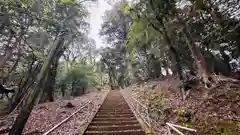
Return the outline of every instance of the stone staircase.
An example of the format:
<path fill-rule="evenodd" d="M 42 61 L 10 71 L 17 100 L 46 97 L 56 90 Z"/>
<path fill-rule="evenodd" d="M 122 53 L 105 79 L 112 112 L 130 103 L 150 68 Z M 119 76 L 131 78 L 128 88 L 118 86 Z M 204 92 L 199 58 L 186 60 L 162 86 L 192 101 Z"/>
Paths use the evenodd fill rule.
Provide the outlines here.
<path fill-rule="evenodd" d="M 145 135 L 145 133 L 142 129 L 140 125 L 127 103 L 122 96 L 120 92 L 121 91 L 113 90 L 108 93 L 108 94 L 104 102 L 100 108 L 96 115 L 92 121 L 89 125 L 84 134 L 85 135 Z"/>

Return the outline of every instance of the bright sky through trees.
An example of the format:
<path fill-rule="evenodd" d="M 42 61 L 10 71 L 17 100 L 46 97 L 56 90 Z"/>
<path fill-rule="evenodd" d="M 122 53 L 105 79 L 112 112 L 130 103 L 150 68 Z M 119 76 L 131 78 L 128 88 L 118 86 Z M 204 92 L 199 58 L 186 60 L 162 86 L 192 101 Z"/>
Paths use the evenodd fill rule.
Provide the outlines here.
<path fill-rule="evenodd" d="M 111 5 L 110 5 L 106 2 L 104 1 L 106 0 L 99 0 L 98 4 L 91 7 L 90 11 L 91 13 L 90 23 L 91 27 L 90 36 L 92 38 L 96 41 L 97 48 L 101 47 L 102 46 L 106 46 L 106 44 L 101 40 L 99 34 L 98 36 L 99 30 L 101 27 L 102 21 L 103 23 L 102 16 L 103 16 L 105 11 L 111 9 Z"/>

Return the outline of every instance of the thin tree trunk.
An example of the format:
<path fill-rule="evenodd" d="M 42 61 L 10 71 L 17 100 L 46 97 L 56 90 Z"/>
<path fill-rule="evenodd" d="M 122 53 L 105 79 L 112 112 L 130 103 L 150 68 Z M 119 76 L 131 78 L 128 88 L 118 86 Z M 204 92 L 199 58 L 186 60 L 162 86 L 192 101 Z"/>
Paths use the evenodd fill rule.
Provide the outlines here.
<path fill-rule="evenodd" d="M 5 78 L 3 79 L 2 84 L 5 84 L 7 81 L 9 76 L 12 72 L 13 71 L 15 70 L 17 66 L 20 59 L 20 52 L 18 52 L 17 58 L 9 70 Z"/>
<path fill-rule="evenodd" d="M 33 65 L 35 61 L 35 57 L 33 56 L 31 64 L 29 64 L 28 68 L 28 72 L 24 75 L 18 85 L 19 87 L 17 91 L 15 93 L 13 97 L 13 98 L 12 102 L 13 101 L 10 105 L 9 108 L 9 112 L 12 112 L 15 108 L 20 102 L 24 96 L 25 94 L 34 82 L 34 78 L 32 76 L 39 73 L 38 72 L 39 65 L 36 66 L 34 70 L 33 69 Z M 32 81 L 31 79 L 32 77 Z"/>
<path fill-rule="evenodd" d="M 9 16 L 7 12 L 6 13 L 7 9 L 5 8 L 1 9 L 3 10 L 3 13 L 4 15 L 2 19 L 3 20 L 1 25 L 0 28 L 0 34 L 1 34 L 5 27 L 6 26 L 9 24 Z"/>
<path fill-rule="evenodd" d="M 65 86 L 61 86 L 60 91 L 61 89 L 62 97 L 66 96 L 65 95 Z"/>
<path fill-rule="evenodd" d="M 108 71 L 109 81 L 112 91 L 114 88 L 114 84 L 113 79 L 111 73 L 111 71 Z"/>
<path fill-rule="evenodd" d="M 14 46 L 12 47 L 7 46 L 6 49 L 5 54 L 4 55 L 0 55 L 0 68 L 3 68 L 4 67 L 6 63 L 10 58 L 13 54 L 12 53 L 15 46 L 16 48 L 17 40 L 14 44 Z M 12 34 L 8 39 L 8 46 L 10 44 L 13 37 Z"/>
<path fill-rule="evenodd" d="M 120 84 L 119 82 L 119 84 L 122 89 L 124 89 L 125 85 L 124 86 L 125 72 L 125 67 L 122 63 L 121 65 L 121 69 L 120 73 L 121 71 L 119 79 Z"/>
<path fill-rule="evenodd" d="M 35 90 L 31 91 L 31 92 L 28 98 L 27 97 L 27 101 L 25 104 L 21 109 L 11 129 L 9 133 L 9 135 L 20 135 L 22 132 L 29 116 L 34 106 L 35 102 L 41 91 L 41 86 L 43 82 L 48 69 L 49 69 L 50 64 L 52 60 L 56 54 L 56 52 L 64 43 L 64 38 L 62 37 L 60 37 L 56 44 L 54 44 L 51 50 L 42 67 L 40 73 L 39 73 L 36 81 Z"/>
<path fill-rule="evenodd" d="M 103 86 L 103 76 L 101 71 L 100 74 L 100 86 Z"/>

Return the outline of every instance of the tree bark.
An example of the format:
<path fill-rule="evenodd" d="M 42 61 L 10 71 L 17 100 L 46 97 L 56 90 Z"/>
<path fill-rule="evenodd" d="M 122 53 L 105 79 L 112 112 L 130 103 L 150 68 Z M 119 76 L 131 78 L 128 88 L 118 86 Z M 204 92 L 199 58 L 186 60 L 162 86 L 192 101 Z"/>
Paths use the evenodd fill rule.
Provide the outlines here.
<path fill-rule="evenodd" d="M 113 83 L 111 73 L 112 72 L 108 71 L 109 81 L 112 91 L 114 88 L 113 87 Z"/>
<path fill-rule="evenodd" d="M 164 30 L 160 30 L 157 26 L 155 26 L 152 22 L 151 25 L 154 29 L 162 34 L 169 48 L 170 52 L 173 57 L 172 59 L 176 64 L 177 70 L 179 77 L 180 80 L 183 80 L 182 72 L 182 68 L 180 64 L 180 59 L 178 54 L 172 43 L 170 38 L 167 33 L 167 30 L 164 24 L 164 20 L 165 18 L 161 16 L 159 16 L 159 11 L 157 10 L 156 9 L 153 1 L 151 0 L 149 0 L 150 5 L 152 9 L 157 16 L 156 15 L 156 20 L 162 25 L 163 29 Z"/>
<path fill-rule="evenodd" d="M 27 72 L 22 78 L 18 85 L 19 87 L 16 91 L 14 95 L 12 101 L 14 101 L 10 104 L 9 108 L 9 112 L 11 112 L 17 107 L 20 102 L 21 104 L 21 101 L 24 96 L 28 91 L 28 90 L 32 85 L 34 82 L 35 77 L 34 79 L 35 74 L 38 74 L 39 72 L 40 67 L 39 64 L 40 66 L 39 62 L 35 67 L 33 70 L 33 68 L 35 60 L 35 59 L 34 55 L 32 58 L 32 62 L 28 65 L 28 70 Z"/>
<path fill-rule="evenodd" d="M 172 62 L 173 60 L 176 65 L 176 67 L 178 74 L 180 80 L 183 81 L 184 77 L 183 79 L 182 71 L 182 67 L 181 67 L 179 55 L 176 50 L 173 46 L 171 42 L 171 40 L 169 36 L 168 37 L 166 29 L 164 26 L 164 30 L 163 35 L 166 42 L 169 48 L 170 52 L 172 56 Z"/>
<path fill-rule="evenodd" d="M 65 86 L 62 85 L 60 88 L 62 95 L 63 98 L 65 95 Z"/>
<path fill-rule="evenodd" d="M 231 75 L 231 67 L 229 63 L 231 59 L 226 53 L 225 55 L 224 49 L 225 51 L 225 47 L 220 47 L 220 52 L 223 58 L 224 63 L 226 64 L 227 70 L 226 72 L 228 73 L 224 75 L 229 76 Z"/>
<path fill-rule="evenodd" d="M 51 49 L 51 50 L 42 67 L 40 72 L 37 77 L 35 88 L 35 90 L 31 91 L 30 95 L 28 96 L 27 101 L 23 107 L 21 109 L 11 129 L 9 133 L 9 135 L 20 135 L 22 132 L 29 116 L 34 106 L 35 102 L 41 91 L 41 86 L 44 81 L 45 76 L 52 60 L 56 54 L 56 52 L 58 49 L 59 47 L 60 49 L 62 45 L 63 47 L 64 42 L 63 33 L 62 36 L 60 36 L 57 42 L 53 46 Z"/>
<path fill-rule="evenodd" d="M 151 24 L 152 27 L 161 34 L 163 35 L 165 41 L 169 48 L 170 52 L 170 53 L 173 57 L 172 58 L 172 62 L 173 60 L 175 64 L 176 62 L 176 67 L 178 74 L 180 80 L 183 81 L 182 68 L 180 62 L 179 54 L 178 54 L 176 50 L 173 46 L 170 38 L 167 33 L 167 30 L 162 21 L 163 20 L 158 20 L 163 26 L 163 30 L 161 30 L 152 23 Z"/>
<path fill-rule="evenodd" d="M 192 38 L 187 26 L 185 25 L 187 24 L 184 24 L 183 33 L 184 37 L 189 49 L 190 49 L 191 53 L 194 58 L 196 63 L 199 76 L 203 79 L 204 82 L 209 82 L 207 81 L 208 75 L 208 73 L 205 60 L 200 50 L 196 45 L 193 39 L 194 38 Z"/>
<path fill-rule="evenodd" d="M 207 69 L 206 62 L 200 50 L 195 43 L 193 38 L 192 37 L 188 27 L 186 23 L 187 22 L 184 22 L 178 15 L 177 18 L 179 22 L 183 27 L 183 32 L 182 32 L 185 38 L 185 40 L 190 51 L 196 63 L 198 74 L 199 77 L 202 78 L 205 83 L 208 82 L 208 75 L 209 77 Z"/>
<path fill-rule="evenodd" d="M 64 46 L 63 48 L 59 49 L 59 50 L 56 55 L 53 59 L 47 74 L 44 85 L 43 90 L 43 92 L 40 102 L 44 102 L 48 101 L 53 102 L 54 100 L 54 96 L 53 98 L 54 92 L 54 87 L 56 83 L 56 78 L 58 65 L 60 57 L 61 57 L 66 49 Z"/>

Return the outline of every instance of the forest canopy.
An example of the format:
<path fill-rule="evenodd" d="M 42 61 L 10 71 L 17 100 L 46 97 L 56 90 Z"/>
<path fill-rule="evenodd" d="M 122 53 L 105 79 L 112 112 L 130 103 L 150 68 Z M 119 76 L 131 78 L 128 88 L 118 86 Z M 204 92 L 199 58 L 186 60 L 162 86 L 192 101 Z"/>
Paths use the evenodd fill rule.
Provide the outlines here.
<path fill-rule="evenodd" d="M 184 80 L 188 71 L 192 70 L 197 73 L 199 78 L 206 82 L 211 73 L 219 74 L 230 77 L 234 77 L 239 70 L 239 35 L 239 7 L 237 1 L 233 0 L 229 1 L 211 1 L 199 0 L 193 1 L 189 0 L 181 1 L 169 0 L 171 1 L 160 0 L 152 0 L 136 1 L 134 0 L 130 2 L 126 1 L 117 2 L 112 10 L 107 11 L 104 17 L 104 22 L 100 34 L 106 39 L 107 43 L 112 44 L 111 48 L 107 49 L 102 55 L 102 62 L 106 65 L 112 80 L 112 84 L 117 86 L 127 85 L 129 81 L 145 80 L 157 78 L 162 79 L 170 74 L 177 75 L 180 80 Z M 122 80 L 123 77 L 127 80 Z"/>

